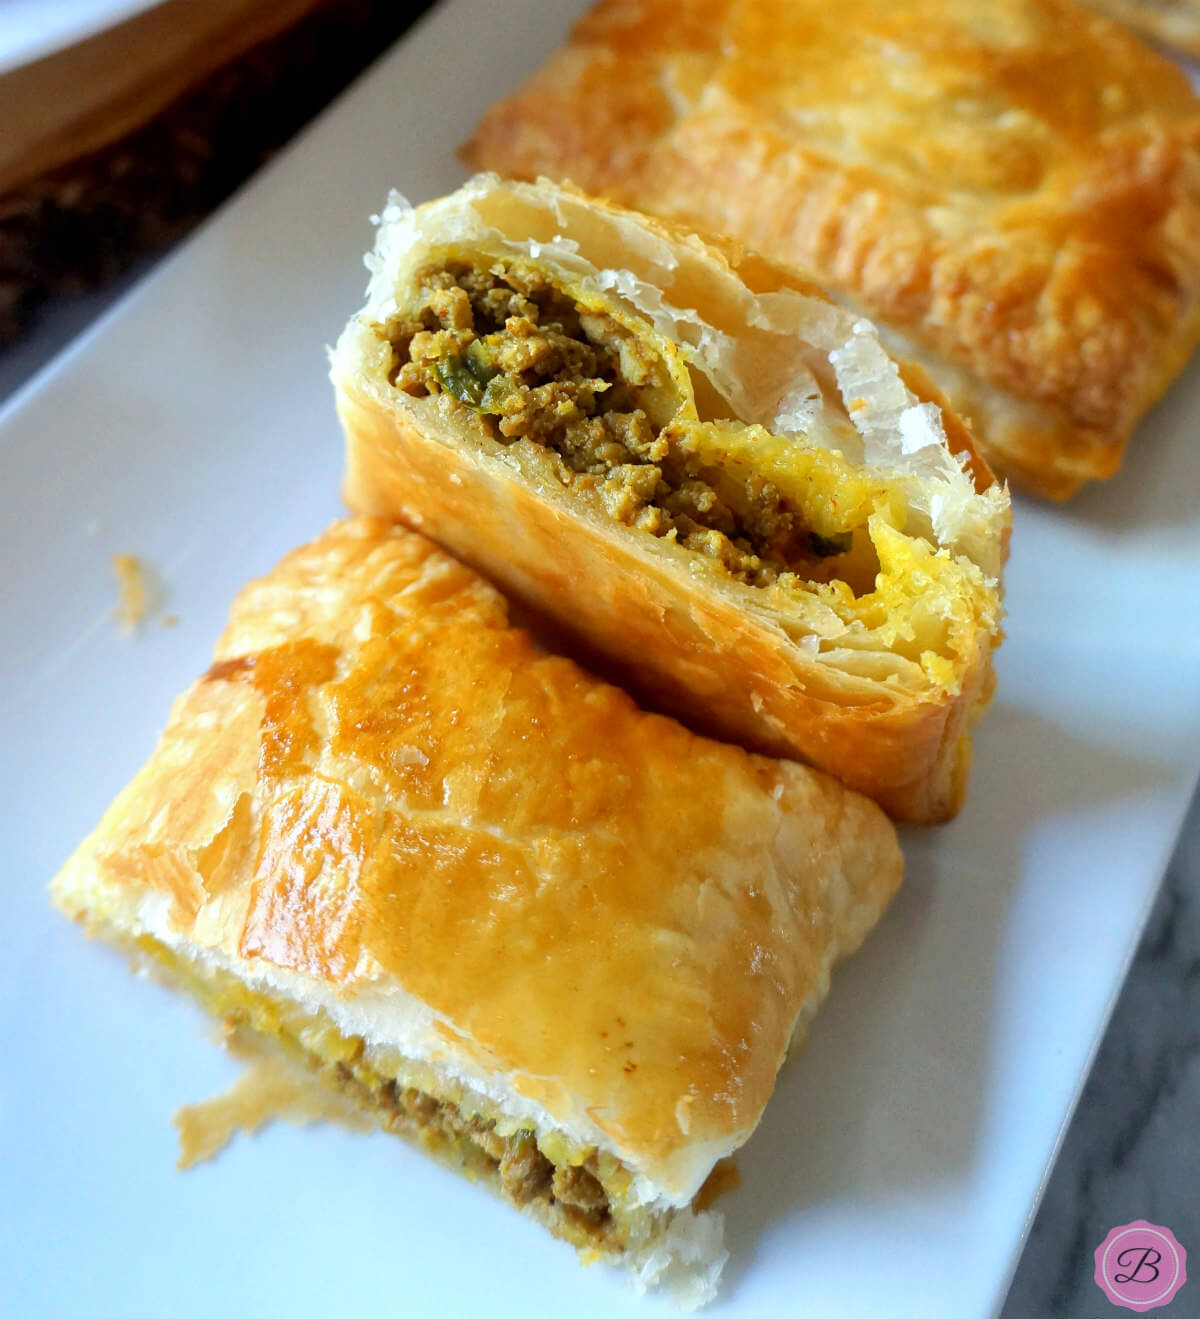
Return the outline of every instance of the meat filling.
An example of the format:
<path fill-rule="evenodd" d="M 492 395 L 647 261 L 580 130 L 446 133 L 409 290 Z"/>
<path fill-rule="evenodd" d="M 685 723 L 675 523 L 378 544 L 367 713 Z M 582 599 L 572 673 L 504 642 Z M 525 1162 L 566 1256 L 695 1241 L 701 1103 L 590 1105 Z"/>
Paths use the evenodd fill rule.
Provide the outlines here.
<path fill-rule="evenodd" d="M 558 1207 L 571 1226 L 590 1235 L 603 1236 L 612 1216 L 608 1196 L 596 1175 L 585 1166 L 555 1166 L 539 1149 L 533 1131 L 522 1128 L 505 1137 L 496 1131 L 494 1122 L 464 1115 L 453 1103 L 438 1100 L 415 1088 L 401 1088 L 394 1082 L 386 1082 L 378 1093 L 378 1102 L 402 1126 L 412 1125 L 428 1137 L 467 1140 L 487 1171 L 496 1172 L 506 1198 L 521 1206 L 540 1199 Z"/>
<path fill-rule="evenodd" d="M 481 417 L 498 443 L 532 442 L 555 452 L 564 485 L 595 489 L 614 519 L 717 559 L 732 576 L 751 585 L 768 585 L 784 574 L 805 575 L 815 561 L 849 551 L 852 535 L 818 536 L 771 482 L 754 473 L 737 478 L 736 498 L 731 497 L 730 476 L 720 479 L 702 462 L 686 426 L 656 425 L 647 414 L 646 403 L 670 388 L 668 374 L 660 359 L 612 317 L 585 309 L 532 268 L 497 262 L 486 270 L 453 261 L 422 276 L 417 312 L 392 322 L 386 333 L 395 353 L 391 383 L 414 398 L 447 393 Z"/>
<path fill-rule="evenodd" d="M 388 1061 L 371 1062 L 363 1038 L 343 1035 L 329 1022 L 251 994 L 229 974 L 208 968 L 203 975 L 148 935 L 137 941 L 137 953 L 171 981 L 190 990 L 221 1021 L 227 1039 L 242 1032 L 262 1036 L 312 1068 L 322 1081 L 348 1096 L 384 1128 L 417 1141 L 429 1151 L 496 1185 L 511 1202 L 536 1209 L 550 1230 L 579 1246 L 620 1252 L 627 1243 L 627 1228 L 614 1213 L 601 1176 L 601 1164 L 610 1157 L 584 1148 L 552 1159 L 539 1147 L 534 1131 L 521 1127 L 506 1135 L 497 1130 L 495 1121 L 467 1112 L 452 1100 L 440 1098 L 386 1074 Z"/>

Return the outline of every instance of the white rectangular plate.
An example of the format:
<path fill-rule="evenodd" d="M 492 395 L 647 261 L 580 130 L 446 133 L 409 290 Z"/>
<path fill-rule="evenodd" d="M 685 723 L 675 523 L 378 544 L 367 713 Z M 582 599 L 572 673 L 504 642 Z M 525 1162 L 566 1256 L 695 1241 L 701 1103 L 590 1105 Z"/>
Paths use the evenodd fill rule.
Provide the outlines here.
<path fill-rule="evenodd" d="M 323 351 L 362 296 L 368 220 L 393 184 L 419 200 L 451 189 L 462 175 L 452 153 L 487 105 L 543 60 L 582 4 L 454 0 L 442 6 L 269 170 L 8 408 L 0 428 L 0 726 L 6 908 L 0 1010 L 6 1045 L 0 1108 L 3 1300 L 10 1314 L 405 1316 L 510 1319 L 668 1314 L 665 1302 L 636 1298 L 612 1270 L 580 1270 L 570 1249 L 393 1138 L 277 1126 L 186 1176 L 174 1172 L 173 1109 L 221 1090 L 235 1074 L 196 1011 L 127 971 L 48 908 L 44 884 L 151 750 L 172 698 L 204 667 L 235 589 L 337 516 L 341 450 Z M 744 1183 L 723 1201 L 732 1253 L 717 1314 L 972 1319 L 999 1307 L 1036 1197 L 1126 968 L 1195 781 L 1200 749 L 1200 453 L 1189 417 L 1200 404 L 1200 374 L 1194 368 L 1142 429 L 1121 477 L 1061 510 L 1018 502 L 1009 579 L 1009 638 L 1000 655 L 998 699 L 979 732 L 968 806 L 950 827 L 905 835 L 908 883 L 874 939 L 836 977 L 832 997 L 739 1162 Z M 162 574 L 178 624 L 122 639 L 112 619 L 111 552 L 141 554 Z"/>

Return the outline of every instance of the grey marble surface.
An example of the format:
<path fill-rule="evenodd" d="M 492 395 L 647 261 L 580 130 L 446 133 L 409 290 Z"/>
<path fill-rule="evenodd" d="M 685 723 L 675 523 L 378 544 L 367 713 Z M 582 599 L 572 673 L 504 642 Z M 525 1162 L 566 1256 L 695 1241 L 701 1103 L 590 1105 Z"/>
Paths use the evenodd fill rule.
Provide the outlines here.
<path fill-rule="evenodd" d="M 1184 1248 L 1191 1251 L 1190 1277 L 1171 1304 L 1153 1310 L 1158 1319 L 1200 1318 L 1200 799 L 1195 798 L 1170 868 L 1051 1176 L 1002 1313 L 1002 1319 L 1098 1319 L 1131 1314 L 1108 1303 L 1093 1280 L 1093 1252 L 1112 1227 L 1140 1218 L 1171 1228 Z"/>
<path fill-rule="evenodd" d="M 1092 1253 L 1111 1227 L 1140 1217 L 1169 1226 L 1193 1257 L 1193 1277 L 1171 1305 L 1154 1311 L 1155 1319 L 1200 1319 L 1200 797 L 1193 804 L 1166 881 L 1060 1153 L 1000 1317 L 1006 1319 L 1114 1319 L 1133 1313 L 1109 1305 L 1092 1279 Z M 18 346 L 0 351 L 0 403 L 85 330 L 155 262 L 150 258 L 105 292 L 59 301 Z"/>

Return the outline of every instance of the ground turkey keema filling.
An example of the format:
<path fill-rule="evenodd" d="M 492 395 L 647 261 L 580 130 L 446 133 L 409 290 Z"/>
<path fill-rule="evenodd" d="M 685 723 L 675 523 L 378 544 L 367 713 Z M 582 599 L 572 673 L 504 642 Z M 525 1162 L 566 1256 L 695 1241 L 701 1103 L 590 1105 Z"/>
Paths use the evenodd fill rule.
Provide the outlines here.
<path fill-rule="evenodd" d="M 385 1128 L 408 1134 L 435 1149 L 457 1151 L 458 1161 L 480 1173 L 494 1175 L 504 1196 L 519 1206 L 538 1202 L 556 1212 L 551 1228 L 578 1245 L 602 1243 L 619 1249 L 607 1193 L 597 1175 L 595 1151 L 581 1165 L 553 1163 L 539 1148 L 534 1131 L 522 1127 L 505 1136 L 498 1131 L 495 1121 L 462 1111 L 455 1103 L 378 1074 L 366 1057 L 362 1039 L 350 1036 L 350 1056 L 335 1063 L 326 1062 L 280 1023 L 274 1032 L 286 1048 L 298 1051 L 325 1072 L 338 1088 L 348 1088 L 353 1097 L 369 1111 L 373 1111 Z M 225 1014 L 231 1028 L 241 1023 L 242 1014 Z"/>
<path fill-rule="evenodd" d="M 498 1134 L 493 1121 L 464 1116 L 453 1103 L 438 1100 L 415 1088 L 401 1088 L 394 1082 L 387 1082 L 378 1093 L 379 1103 L 405 1124 L 412 1124 L 419 1131 L 440 1133 L 444 1137 L 465 1139 L 477 1148 L 487 1167 L 495 1171 L 505 1196 L 519 1206 L 541 1199 L 557 1205 L 574 1232 L 602 1239 L 610 1223 L 610 1206 L 606 1191 L 594 1173 L 584 1166 L 555 1166 L 540 1150 L 533 1132 L 523 1128 L 506 1137 Z"/>
<path fill-rule="evenodd" d="M 851 534 L 824 537 L 813 532 L 772 483 L 755 473 L 740 477 L 736 510 L 718 491 L 686 426 L 655 426 L 638 401 L 669 388 L 667 370 L 656 355 L 612 317 L 585 309 L 530 266 L 497 262 L 484 271 L 465 262 L 450 262 L 421 276 L 416 313 L 392 321 L 386 333 L 396 355 L 390 381 L 408 395 L 448 394 L 483 417 L 498 443 L 533 442 L 557 453 L 564 484 L 593 487 L 614 519 L 717 559 L 733 577 L 752 585 L 768 585 L 784 574 L 804 575 L 808 564 L 850 550 Z M 721 483 L 728 497 L 730 476 Z"/>
<path fill-rule="evenodd" d="M 324 1082 L 348 1096 L 388 1130 L 403 1134 L 475 1175 L 494 1180 L 503 1195 L 517 1205 L 539 1207 L 550 1230 L 579 1246 L 621 1251 L 626 1245 L 626 1232 L 615 1216 L 601 1176 L 610 1176 L 616 1161 L 594 1149 L 577 1151 L 583 1162 L 554 1161 L 540 1148 L 534 1131 L 522 1127 L 503 1135 L 495 1121 L 383 1073 L 392 1065 L 385 1061 L 372 1062 L 362 1036 L 342 1034 L 328 1019 L 253 993 L 228 973 L 209 967 L 202 972 L 148 935 L 137 940 L 137 949 L 171 981 L 189 990 L 221 1021 L 227 1039 L 243 1032 L 278 1044 L 286 1054 L 309 1065 Z"/>

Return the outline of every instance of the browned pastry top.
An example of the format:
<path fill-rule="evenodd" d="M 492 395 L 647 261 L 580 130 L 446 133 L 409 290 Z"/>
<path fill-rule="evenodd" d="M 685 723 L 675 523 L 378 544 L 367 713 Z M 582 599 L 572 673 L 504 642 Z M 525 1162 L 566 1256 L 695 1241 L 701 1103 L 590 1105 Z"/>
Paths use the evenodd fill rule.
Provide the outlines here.
<path fill-rule="evenodd" d="M 623 1154 L 676 1190 L 709 1170 L 713 1144 L 736 1143 L 758 1122 L 800 1009 L 820 999 L 833 957 L 859 943 L 898 884 L 902 864 L 893 829 L 878 809 L 820 774 L 697 737 L 561 658 L 538 652 L 524 632 L 509 626 L 499 593 L 417 535 L 365 519 L 338 524 L 240 595 L 210 671 L 180 698 L 157 752 L 60 877 L 59 892 L 112 884 L 138 902 L 168 896 L 171 937 L 196 956 L 219 955 L 250 979 L 267 967 L 300 973 L 294 984 L 352 999 L 396 992 L 427 1004 L 446 1053 L 492 1076 L 569 1127 L 587 1119 Z"/>

